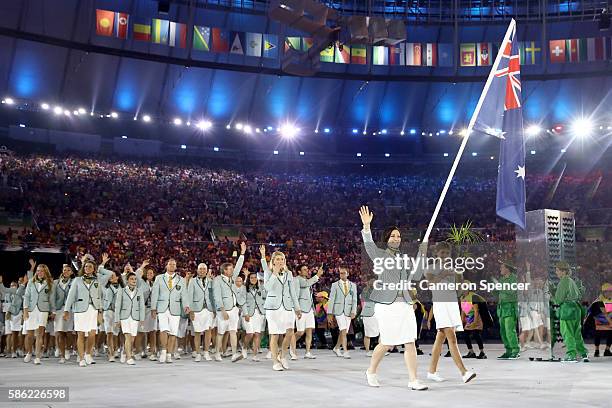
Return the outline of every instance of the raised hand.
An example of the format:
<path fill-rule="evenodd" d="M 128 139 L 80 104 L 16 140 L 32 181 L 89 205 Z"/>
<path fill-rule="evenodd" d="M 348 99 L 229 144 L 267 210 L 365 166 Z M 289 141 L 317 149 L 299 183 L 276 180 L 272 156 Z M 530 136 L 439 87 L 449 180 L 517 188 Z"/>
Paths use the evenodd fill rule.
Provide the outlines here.
<path fill-rule="evenodd" d="M 362 206 L 359 211 L 360 216 L 364 229 L 369 229 L 369 227 L 373 218 L 373 213 L 369 210 L 368 206 Z"/>
<path fill-rule="evenodd" d="M 150 263 L 148 259 L 144 259 L 146 260 L 143 260 L 140 267 L 142 268 L 140 269 L 145 269 Z"/>
<path fill-rule="evenodd" d="M 243 240 L 240 245 L 241 251 L 241 255 L 244 255 L 246 252 L 247 246 L 245 242 Z"/>
<path fill-rule="evenodd" d="M 265 244 L 264 246 L 263 244 L 259 246 L 261 247 L 259 248 L 260 252 L 262 258 L 265 258 L 266 252 Z"/>
<path fill-rule="evenodd" d="M 109 254 L 105 252 L 102 255 L 102 260 L 101 264 L 104 265 L 107 263 L 110 258 Z"/>
<path fill-rule="evenodd" d="M 317 275 L 319 277 L 321 277 L 324 273 L 323 264 L 318 268 Z"/>
<path fill-rule="evenodd" d="M 36 265 L 36 261 L 34 259 L 30 258 L 29 261 L 30 266 L 30 270 L 32 270 L 33 271 Z"/>

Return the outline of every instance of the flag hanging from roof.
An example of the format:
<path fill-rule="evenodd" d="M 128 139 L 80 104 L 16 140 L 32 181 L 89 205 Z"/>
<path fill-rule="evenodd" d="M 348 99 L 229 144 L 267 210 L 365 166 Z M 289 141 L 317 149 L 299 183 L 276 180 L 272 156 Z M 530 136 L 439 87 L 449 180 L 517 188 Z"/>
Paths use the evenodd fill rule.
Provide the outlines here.
<path fill-rule="evenodd" d="M 115 16 L 115 12 L 106 10 L 96 9 L 96 34 L 102 36 L 113 36 L 113 31 Z"/>
<path fill-rule="evenodd" d="M 351 48 L 351 64 L 356 64 L 363 65 L 367 64 L 367 50 L 365 45 L 353 45 Z"/>
<path fill-rule="evenodd" d="M 566 44 L 565 40 L 549 40 L 550 57 L 551 63 L 562 63 L 566 62 Z"/>
<path fill-rule="evenodd" d="M 230 53 L 235 54 L 244 55 L 244 50 L 243 45 L 245 42 L 245 36 L 243 32 L 231 32 L 230 38 L 232 38 L 232 41 L 230 49 Z"/>
<path fill-rule="evenodd" d="M 167 45 L 168 44 L 169 30 L 169 21 L 160 19 L 152 19 L 152 43 Z"/>
<path fill-rule="evenodd" d="M 388 51 L 387 47 L 383 46 L 373 46 L 372 49 L 372 61 L 373 65 L 388 65 Z"/>
<path fill-rule="evenodd" d="M 389 46 L 389 65 L 394 65 L 403 66 L 406 64 L 405 51 L 405 43 L 398 43 L 400 44 Z"/>
<path fill-rule="evenodd" d="M 493 59 L 492 50 L 492 43 L 488 42 L 483 43 L 477 43 L 477 66 L 487 66 L 492 64 L 492 57 Z"/>
<path fill-rule="evenodd" d="M 335 47 L 331 46 L 326 48 L 320 52 L 320 61 L 325 62 L 334 62 L 334 48 Z"/>
<path fill-rule="evenodd" d="M 169 46 L 175 47 L 186 48 L 187 44 L 187 28 L 186 24 L 178 23 L 174 22 L 170 22 L 169 31 Z"/>
<path fill-rule="evenodd" d="M 350 63 L 350 46 L 346 45 L 342 45 L 341 49 L 339 45 L 335 45 L 335 55 L 334 62 L 339 63 L 346 64 Z"/>
<path fill-rule="evenodd" d="M 210 51 L 210 38 L 211 32 L 210 27 L 202 26 L 194 26 L 193 41 L 193 49 L 203 51 Z"/>
<path fill-rule="evenodd" d="M 587 61 L 601 61 L 605 60 L 606 52 L 605 46 L 605 42 L 606 38 L 604 37 L 600 37 L 596 38 L 587 38 Z"/>
<path fill-rule="evenodd" d="M 211 28 L 212 46 L 212 51 L 220 53 L 229 52 L 230 45 L 229 42 L 229 32 L 220 28 Z"/>
<path fill-rule="evenodd" d="M 586 61 L 587 55 L 586 41 L 579 39 L 567 39 L 566 42 L 566 50 L 567 62 L 577 62 Z"/>
<path fill-rule="evenodd" d="M 453 44 L 449 43 L 438 43 L 438 63 L 440 67 L 453 67 Z"/>
<path fill-rule="evenodd" d="M 476 43 L 461 43 L 460 46 L 460 66 L 476 66 Z"/>
<path fill-rule="evenodd" d="M 411 66 L 422 66 L 422 47 L 421 43 L 406 43 L 406 65 Z"/>
<path fill-rule="evenodd" d="M 278 58 L 278 50 L 277 46 L 278 42 L 278 36 L 271 34 L 263 34 L 263 56 L 266 58 Z"/>
<path fill-rule="evenodd" d="M 497 57 L 491 71 L 490 81 L 483 91 L 484 95 L 481 106 L 474 123 L 475 131 L 498 137 L 500 141 L 500 151 L 497 186 L 496 209 L 497 215 L 517 225 L 521 228 L 525 229 L 525 150 L 523 130 L 519 49 L 516 37 L 516 26 L 513 19 L 509 31 L 499 51 L 502 54 Z"/>
<path fill-rule="evenodd" d="M 285 42 L 285 46 L 284 51 L 286 52 L 291 49 L 299 51 L 300 49 L 301 51 L 301 37 L 286 37 Z"/>
<path fill-rule="evenodd" d="M 425 53 L 424 60 L 424 65 L 429 66 L 437 66 L 437 44 L 435 43 L 427 43 L 424 48 Z"/>
<path fill-rule="evenodd" d="M 115 16 L 114 35 L 118 38 L 123 39 L 127 39 L 128 35 L 129 15 L 126 13 L 116 12 Z"/>
<path fill-rule="evenodd" d="M 314 42 L 313 38 L 308 37 L 304 37 L 303 39 L 302 37 L 302 51 L 307 51 L 313 46 Z"/>
<path fill-rule="evenodd" d="M 520 51 L 520 57 L 521 65 L 532 65 L 539 64 L 542 48 L 538 47 L 535 41 L 528 41 L 519 43 Z"/>
<path fill-rule="evenodd" d="M 262 33 L 246 33 L 246 55 L 251 56 L 257 57 L 261 57 L 262 53 Z"/>

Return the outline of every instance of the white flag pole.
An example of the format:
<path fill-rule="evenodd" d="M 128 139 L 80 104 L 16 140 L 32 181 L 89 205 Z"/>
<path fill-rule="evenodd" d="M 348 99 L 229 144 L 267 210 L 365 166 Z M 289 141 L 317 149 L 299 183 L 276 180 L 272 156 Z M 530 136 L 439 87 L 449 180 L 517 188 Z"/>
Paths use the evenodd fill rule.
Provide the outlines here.
<path fill-rule="evenodd" d="M 486 82 L 477 104 L 469 123 L 462 142 L 455 158 L 449 174 L 446 181 L 423 239 L 423 242 L 427 242 L 436 220 L 459 163 L 478 115 L 495 73 L 499 65 L 503 53 L 512 33 L 516 27 L 516 23 L 514 19 L 512 19 L 507 30 L 500 48 Z"/>

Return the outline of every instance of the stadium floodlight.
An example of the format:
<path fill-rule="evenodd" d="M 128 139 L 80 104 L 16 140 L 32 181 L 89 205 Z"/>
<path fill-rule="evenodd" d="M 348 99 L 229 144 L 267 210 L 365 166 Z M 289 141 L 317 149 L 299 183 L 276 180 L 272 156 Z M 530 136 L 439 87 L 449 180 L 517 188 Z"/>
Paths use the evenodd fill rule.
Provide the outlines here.
<path fill-rule="evenodd" d="M 362 134 L 365 135 L 367 134 L 367 130 L 363 130 Z"/>
<path fill-rule="evenodd" d="M 390 154 L 389 153 L 385 153 L 385 157 L 388 157 L 386 158 L 390 157 Z"/>
<path fill-rule="evenodd" d="M 357 153 L 356 155 L 357 157 L 361 157 L 363 155 L 361 153 Z"/>
<path fill-rule="evenodd" d="M 299 154 L 300 156 L 304 156 L 306 154 L 302 151 L 300 151 Z"/>
<path fill-rule="evenodd" d="M 472 156 L 475 157 L 479 154 L 476 152 L 472 152 Z"/>
<path fill-rule="evenodd" d="M 186 149 L 187 147 L 187 146 L 183 144 L 179 147 L 181 147 L 181 149 Z"/>
<path fill-rule="evenodd" d="M 256 133 L 260 133 L 261 131 L 261 129 L 259 128 L 257 128 L 255 129 Z"/>
<path fill-rule="evenodd" d="M 537 124 L 533 124 L 533 125 L 528 126 L 525 132 L 527 135 L 533 137 L 538 135 L 542 132 L 542 128 L 538 125 Z"/>
<path fill-rule="evenodd" d="M 410 132 L 408 132 L 412 135 L 415 135 L 416 133 L 416 129 L 410 129 Z"/>
<path fill-rule="evenodd" d="M 285 124 L 280 128 L 280 132 L 283 137 L 286 138 L 291 138 L 295 137 L 298 133 L 299 129 L 294 126 L 290 124 Z"/>
<path fill-rule="evenodd" d="M 579 137 L 587 137 L 591 135 L 593 131 L 593 123 L 587 118 L 578 118 L 572 123 L 571 128 L 573 134 Z"/>
<path fill-rule="evenodd" d="M 274 155 L 278 155 L 280 153 L 276 150 L 274 150 L 273 153 Z"/>
<path fill-rule="evenodd" d="M 64 110 L 64 115 L 69 116 L 71 116 L 71 112 L 68 110 Z"/>
<path fill-rule="evenodd" d="M 174 125 L 179 126 L 183 124 L 182 119 L 177 117 L 176 119 L 175 117 L 173 121 Z"/>
<path fill-rule="evenodd" d="M 110 116 L 115 119 L 118 118 L 118 113 L 116 112 L 111 112 Z"/>
<path fill-rule="evenodd" d="M 358 129 L 354 128 L 353 127 L 352 132 L 353 134 L 357 134 L 358 133 Z"/>
<path fill-rule="evenodd" d="M 199 121 L 196 126 L 200 129 L 203 130 L 207 130 L 211 128 L 212 126 L 212 122 L 207 120 L 201 120 L 203 121 Z"/>
<path fill-rule="evenodd" d="M 50 108 L 49 104 L 45 103 L 43 103 L 42 102 L 41 107 L 44 110 L 48 110 Z"/>
<path fill-rule="evenodd" d="M 219 152 L 220 148 L 219 150 L 219 147 L 213 147 L 213 149 L 215 152 Z"/>
<path fill-rule="evenodd" d="M 227 130 L 231 129 L 231 125 L 229 124 L 227 124 L 226 127 L 226 129 L 229 129 Z"/>
<path fill-rule="evenodd" d="M 53 110 L 54 114 L 59 115 L 61 115 L 63 112 L 64 111 L 62 107 L 60 106 L 55 106 Z"/>
<path fill-rule="evenodd" d="M 440 129 L 439 134 L 444 134 L 447 132 L 445 130 L 441 130 Z"/>
<path fill-rule="evenodd" d="M 128 139 L 128 136 L 124 135 L 120 137 L 123 139 Z"/>
<path fill-rule="evenodd" d="M 535 155 L 536 153 L 536 151 L 535 150 L 531 150 L 530 153 L 531 155 Z"/>
<path fill-rule="evenodd" d="M 469 129 L 465 128 L 461 130 L 459 134 L 462 137 L 464 137 L 468 135 L 468 130 Z"/>
<path fill-rule="evenodd" d="M 329 128 L 324 128 L 324 133 L 330 133 L 331 131 L 331 129 Z"/>
<path fill-rule="evenodd" d="M 247 134 L 251 134 L 252 133 L 252 129 L 250 125 L 244 125 L 243 127 L 243 131 Z"/>
<path fill-rule="evenodd" d="M 243 124 L 241 123 L 237 123 L 235 126 L 236 129 L 238 130 L 242 130 L 243 128 Z"/>
<path fill-rule="evenodd" d="M 149 122 L 151 121 L 151 117 L 149 115 L 145 114 L 146 115 L 143 115 L 142 119 L 143 121 L 148 123 Z"/>
<path fill-rule="evenodd" d="M 561 151 L 561 153 L 566 153 L 566 148 L 562 148 Z"/>
<path fill-rule="evenodd" d="M 24 128 L 27 126 L 25 124 L 21 123 L 19 125 L 20 128 Z"/>
<path fill-rule="evenodd" d="M 87 111 L 83 108 L 82 107 L 78 108 L 79 115 L 80 114 L 85 114 L 86 112 Z"/>
<path fill-rule="evenodd" d="M 387 134 L 387 129 L 383 129 L 379 132 L 382 134 Z"/>
<path fill-rule="evenodd" d="M 403 129 L 400 133 L 401 136 L 404 136 L 405 135 L 405 131 Z"/>
<path fill-rule="evenodd" d="M 444 157 L 448 157 L 449 155 L 450 154 L 445 152 L 443 155 Z"/>
<path fill-rule="evenodd" d="M 4 103 L 8 105 L 13 105 L 15 103 L 14 99 L 10 97 L 6 97 L 6 98 L 2 100 L 2 103 Z"/>
<path fill-rule="evenodd" d="M 314 133 L 318 134 L 318 129 L 315 129 Z"/>
<path fill-rule="evenodd" d="M 490 156 L 490 160 L 494 160 L 495 157 L 494 156 Z"/>

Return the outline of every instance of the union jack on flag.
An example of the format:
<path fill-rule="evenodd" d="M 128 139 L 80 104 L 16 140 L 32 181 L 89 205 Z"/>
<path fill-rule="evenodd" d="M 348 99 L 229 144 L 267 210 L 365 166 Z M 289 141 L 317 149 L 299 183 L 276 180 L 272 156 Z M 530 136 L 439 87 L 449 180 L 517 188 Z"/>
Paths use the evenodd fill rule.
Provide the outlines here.
<path fill-rule="evenodd" d="M 500 63 L 500 67 L 504 67 L 495 71 L 495 77 L 500 78 L 507 77 L 506 82 L 506 90 L 504 104 L 505 111 L 521 107 L 521 102 L 520 98 L 521 92 L 520 69 L 519 49 L 516 41 L 512 41 L 505 45 Z"/>

